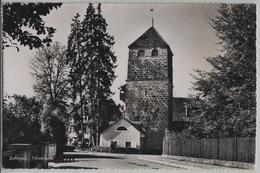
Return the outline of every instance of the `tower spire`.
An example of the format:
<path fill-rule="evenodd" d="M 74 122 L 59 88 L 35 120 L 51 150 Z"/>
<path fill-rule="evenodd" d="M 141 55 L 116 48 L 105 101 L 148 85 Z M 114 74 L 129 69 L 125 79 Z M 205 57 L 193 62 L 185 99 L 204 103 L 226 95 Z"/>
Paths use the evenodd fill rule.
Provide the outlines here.
<path fill-rule="evenodd" d="M 150 10 L 152 14 L 152 28 L 154 26 L 154 22 L 153 13 L 154 9 L 150 9 Z"/>

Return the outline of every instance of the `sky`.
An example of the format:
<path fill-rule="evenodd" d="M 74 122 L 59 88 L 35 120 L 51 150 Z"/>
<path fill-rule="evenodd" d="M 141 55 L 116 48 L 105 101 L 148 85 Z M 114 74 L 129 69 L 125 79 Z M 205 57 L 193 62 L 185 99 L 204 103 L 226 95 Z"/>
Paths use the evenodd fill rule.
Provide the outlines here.
<path fill-rule="evenodd" d="M 190 94 L 193 94 L 192 85 L 194 70 L 199 69 L 208 71 L 212 67 L 206 62 L 205 57 L 210 57 L 215 56 L 220 53 L 220 47 L 217 43 L 218 41 L 215 32 L 209 23 L 209 19 L 217 15 L 216 6 L 218 5 L 206 3 L 202 4 L 186 3 L 148 4 L 104 3 L 102 6 L 102 14 L 108 25 L 108 33 L 115 37 L 115 44 L 113 49 L 117 58 L 117 64 L 116 73 L 117 77 L 111 89 L 115 94 L 112 98 L 118 103 L 122 103 L 119 99 L 119 87 L 124 84 L 127 77 L 128 50 L 128 46 L 147 30 L 152 24 L 152 16 L 154 19 L 154 26 L 163 38 L 169 45 L 173 53 L 173 83 L 174 87 L 173 92 L 173 97 L 186 97 Z M 33 88 L 33 79 L 31 75 L 30 63 L 31 59 L 35 56 L 36 50 L 29 50 L 29 48 L 20 46 L 18 51 L 14 48 L 6 48 L 4 51 L 4 93 L 10 95 L 17 94 L 31 96 L 35 95 Z M 66 46 L 68 36 L 70 32 L 70 25 L 75 14 L 78 13 L 83 17 L 86 13 L 87 3 L 64 3 L 61 8 L 52 11 L 48 16 L 44 17 L 46 24 L 57 29 L 52 40 L 57 41 Z M 154 9 L 153 13 L 149 9 Z"/>

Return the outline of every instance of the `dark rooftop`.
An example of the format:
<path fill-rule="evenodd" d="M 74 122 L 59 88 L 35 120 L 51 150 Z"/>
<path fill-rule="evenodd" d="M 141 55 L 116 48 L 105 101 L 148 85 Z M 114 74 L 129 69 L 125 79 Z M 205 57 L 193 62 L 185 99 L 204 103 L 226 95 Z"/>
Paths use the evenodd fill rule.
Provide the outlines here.
<path fill-rule="evenodd" d="M 169 48 L 170 51 L 170 48 L 168 44 L 166 42 L 160 35 L 153 26 L 152 26 L 143 34 L 136 40 L 131 44 L 130 43 L 129 48 L 133 48 L 148 47 L 158 47 Z"/>

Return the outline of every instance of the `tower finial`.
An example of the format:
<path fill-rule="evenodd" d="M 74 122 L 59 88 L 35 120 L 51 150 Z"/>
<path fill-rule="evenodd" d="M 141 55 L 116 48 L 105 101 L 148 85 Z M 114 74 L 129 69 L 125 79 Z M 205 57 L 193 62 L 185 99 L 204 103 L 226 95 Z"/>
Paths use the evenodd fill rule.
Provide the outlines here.
<path fill-rule="evenodd" d="M 154 25 L 153 13 L 154 9 L 150 9 L 150 10 L 152 13 L 152 28 Z"/>

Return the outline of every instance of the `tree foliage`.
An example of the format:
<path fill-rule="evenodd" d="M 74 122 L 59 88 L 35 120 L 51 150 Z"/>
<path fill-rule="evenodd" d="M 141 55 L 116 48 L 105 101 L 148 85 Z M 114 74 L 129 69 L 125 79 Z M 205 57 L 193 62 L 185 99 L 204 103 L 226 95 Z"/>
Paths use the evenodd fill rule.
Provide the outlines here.
<path fill-rule="evenodd" d="M 34 90 L 43 101 L 49 99 L 52 104 L 59 105 L 65 105 L 68 97 L 68 91 L 69 89 L 67 77 L 69 69 L 66 63 L 65 52 L 66 54 L 66 48 L 58 43 L 56 42 L 51 46 L 46 48 L 42 48 L 37 51 L 36 56 L 32 59 L 31 63 L 32 75 L 34 78 Z"/>
<path fill-rule="evenodd" d="M 206 59 L 212 66 L 213 70 L 209 72 L 205 72 L 200 70 L 196 70 L 197 75 L 195 75 L 194 89 L 198 92 L 196 96 L 198 99 L 193 99 L 190 105 L 193 110 L 193 114 L 202 114 L 198 118 L 198 122 L 193 125 L 189 132 L 193 135 L 201 137 L 241 136 L 255 136 L 256 118 L 256 49 L 255 45 L 256 35 L 256 6 L 251 4 L 231 4 L 233 5 L 221 4 L 218 9 L 219 15 L 211 19 L 211 23 L 220 41 L 219 43 L 223 46 L 222 54 L 215 57 L 210 57 Z"/>
<path fill-rule="evenodd" d="M 56 160 L 61 160 L 63 155 L 63 147 L 66 141 L 65 131 L 66 129 L 64 124 L 67 117 L 67 112 L 66 108 L 67 104 L 68 94 L 69 87 L 67 78 L 68 72 L 68 67 L 66 63 L 66 48 L 58 43 L 57 42 L 49 47 L 40 49 L 37 51 L 36 55 L 32 61 L 31 66 L 32 70 L 32 74 L 35 80 L 34 83 L 34 90 L 38 95 L 44 102 L 44 105 L 41 118 L 42 122 L 45 126 L 45 131 L 50 131 L 57 145 L 55 157 Z"/>
<path fill-rule="evenodd" d="M 40 116 L 42 109 L 42 102 L 35 97 L 29 97 L 18 95 L 15 95 L 11 96 L 7 96 L 4 101 L 3 108 L 3 140 L 4 148 L 7 144 L 19 142 L 26 143 L 35 143 L 39 142 L 39 139 L 42 135 L 40 131 L 41 126 L 40 125 Z"/>
<path fill-rule="evenodd" d="M 50 45 L 55 29 L 52 27 L 46 26 L 45 21 L 44 23 L 43 17 L 49 14 L 54 8 L 57 9 L 63 5 L 60 3 L 4 3 L 3 8 L 3 47 L 16 46 L 15 40 L 22 45 L 29 46 L 30 49 L 35 48 L 43 47 L 45 45 Z"/>
<path fill-rule="evenodd" d="M 100 123 L 100 113 L 103 103 L 110 98 L 113 93 L 111 92 L 110 88 L 116 76 L 114 71 L 116 61 L 116 57 L 112 49 L 114 42 L 114 38 L 107 33 L 107 24 L 101 13 L 101 4 L 98 4 L 97 9 L 90 3 L 87 9 L 85 17 L 81 22 L 79 14 L 76 15 L 71 26 L 71 33 L 68 40 L 68 49 L 67 53 L 68 63 L 70 66 L 70 83 L 72 87 L 72 97 L 76 105 L 80 105 L 81 109 L 81 117 L 85 114 L 89 115 L 94 120 L 99 127 Z M 83 108 L 87 108 L 84 111 Z"/>

